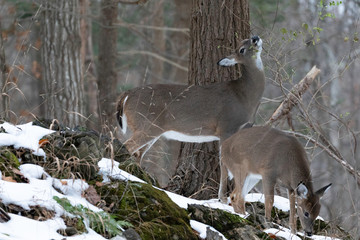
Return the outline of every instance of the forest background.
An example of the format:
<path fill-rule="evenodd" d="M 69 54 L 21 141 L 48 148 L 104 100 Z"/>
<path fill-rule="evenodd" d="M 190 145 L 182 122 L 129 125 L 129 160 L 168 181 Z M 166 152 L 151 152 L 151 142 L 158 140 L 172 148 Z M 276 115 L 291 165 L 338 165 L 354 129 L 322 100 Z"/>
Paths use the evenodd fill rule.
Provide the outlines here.
<path fill-rule="evenodd" d="M 57 119 L 60 123 L 71 127 L 85 126 L 108 135 L 112 134 L 120 138 L 115 117 L 115 104 L 120 91 L 151 83 L 172 83 L 187 84 L 190 48 L 190 22 L 192 6 L 192 0 L 98 0 L 36 1 L 0 0 L 0 51 L 1 83 L 0 118 L 15 124 L 31 121 L 37 118 Z M 306 148 L 309 157 L 315 186 L 322 186 L 332 181 L 333 186 L 324 199 L 321 215 L 334 224 L 339 224 L 350 230 L 354 236 L 360 237 L 360 170 L 359 138 L 360 128 L 360 45 L 359 41 L 360 1 L 272 0 L 267 1 L 249 0 L 251 35 L 260 35 L 264 42 L 263 59 L 266 77 L 265 92 L 256 119 L 256 124 L 264 125 L 292 88 L 315 65 L 322 71 L 307 91 L 297 106 L 283 119 L 274 123 L 274 127 L 295 132 Z M 180 143 L 161 141 L 148 153 L 143 167 L 155 176 L 163 187 L 170 186 L 176 176 L 177 159 Z M 196 198 L 215 197 L 216 189 L 207 189 L 206 194 L 191 194 Z M 216 47 L 228 53 L 233 49 L 220 45 Z"/>

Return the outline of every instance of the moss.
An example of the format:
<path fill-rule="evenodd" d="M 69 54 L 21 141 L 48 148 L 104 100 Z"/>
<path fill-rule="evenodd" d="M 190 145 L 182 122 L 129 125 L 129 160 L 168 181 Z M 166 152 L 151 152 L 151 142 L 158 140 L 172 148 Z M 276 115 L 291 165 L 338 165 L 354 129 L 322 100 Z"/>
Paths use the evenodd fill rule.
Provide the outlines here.
<path fill-rule="evenodd" d="M 11 177 L 17 182 L 23 182 L 23 180 L 20 175 L 19 175 L 15 173 L 19 171 L 14 171 L 15 169 L 18 170 L 20 165 L 20 161 L 19 160 L 16 156 L 9 148 L 3 147 L 4 148 L 0 148 L 0 170 L 3 176 L 7 177 Z"/>
<path fill-rule="evenodd" d="M 120 161 L 119 168 L 143 180 L 146 182 L 151 184 L 155 186 L 159 186 L 158 182 L 153 178 L 152 178 L 136 163 L 132 157 L 131 156 L 128 160 L 121 162 Z"/>
<path fill-rule="evenodd" d="M 106 202 L 106 207 L 111 214 L 115 216 L 116 220 L 124 220 L 132 223 L 135 227 L 134 229 L 139 233 L 142 239 L 197 239 L 189 224 L 189 218 L 186 211 L 177 206 L 163 191 L 158 190 L 147 184 L 118 181 L 113 183 L 105 185 L 101 187 L 95 186 L 96 190 Z"/>

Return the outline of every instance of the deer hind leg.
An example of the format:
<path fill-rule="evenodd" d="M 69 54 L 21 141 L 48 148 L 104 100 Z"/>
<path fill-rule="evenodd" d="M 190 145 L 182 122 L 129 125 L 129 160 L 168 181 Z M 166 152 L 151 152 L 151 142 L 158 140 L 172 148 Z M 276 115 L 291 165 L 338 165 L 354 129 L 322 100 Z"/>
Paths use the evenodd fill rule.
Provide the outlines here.
<path fill-rule="evenodd" d="M 292 190 L 288 190 L 288 194 L 290 205 L 290 210 L 289 225 L 292 233 L 295 234 L 297 229 L 296 228 L 295 210 L 295 192 Z"/>
<path fill-rule="evenodd" d="M 227 190 L 227 186 L 228 170 L 224 164 L 221 161 L 220 159 L 220 182 L 219 187 L 218 197 L 222 203 L 227 203 L 227 199 L 226 194 Z"/>

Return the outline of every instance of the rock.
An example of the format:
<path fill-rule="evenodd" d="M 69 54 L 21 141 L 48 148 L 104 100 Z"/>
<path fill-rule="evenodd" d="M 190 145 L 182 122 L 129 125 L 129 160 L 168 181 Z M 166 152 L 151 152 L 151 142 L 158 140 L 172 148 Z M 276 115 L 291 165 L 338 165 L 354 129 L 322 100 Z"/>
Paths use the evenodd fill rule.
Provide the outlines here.
<path fill-rule="evenodd" d="M 223 240 L 223 237 L 218 233 L 220 232 L 217 232 L 210 229 L 212 228 L 208 227 L 207 226 L 206 233 L 206 240 Z"/>
<path fill-rule="evenodd" d="M 257 226 L 248 220 L 244 219 L 239 216 L 219 209 L 215 209 L 209 208 L 202 205 L 192 204 L 188 206 L 188 210 L 191 214 L 191 218 L 197 221 L 202 222 L 213 227 L 224 235 L 228 239 L 242 239 L 246 240 L 251 239 L 257 240 L 258 239 L 270 239 L 270 237 L 265 233 Z"/>
<path fill-rule="evenodd" d="M 168 197 L 166 193 L 155 188 L 148 184 L 133 182 L 115 181 L 101 186 L 95 186 L 98 193 L 106 203 L 105 208 L 114 215 L 116 220 L 124 220 L 129 222 L 134 226 L 134 230 L 140 235 L 141 239 L 147 240 L 148 239 L 166 240 L 187 239 L 187 240 L 198 239 L 196 235 L 190 226 L 190 221 L 187 211 L 179 207 Z"/>
<path fill-rule="evenodd" d="M 130 228 L 126 230 L 123 232 L 123 236 L 127 239 L 125 240 L 142 240 L 140 236 L 134 229 Z"/>

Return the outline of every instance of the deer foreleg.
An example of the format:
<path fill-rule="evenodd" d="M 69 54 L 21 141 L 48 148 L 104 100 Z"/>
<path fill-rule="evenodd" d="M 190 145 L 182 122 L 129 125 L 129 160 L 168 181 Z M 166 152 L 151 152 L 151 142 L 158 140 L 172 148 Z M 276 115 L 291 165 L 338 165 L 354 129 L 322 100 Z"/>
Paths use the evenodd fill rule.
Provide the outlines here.
<path fill-rule="evenodd" d="M 295 234 L 297 229 L 296 228 L 295 210 L 295 192 L 291 190 L 288 190 L 288 194 L 290 205 L 290 210 L 289 225 L 292 233 Z"/>
<path fill-rule="evenodd" d="M 274 200 L 274 191 L 275 183 L 268 178 L 264 177 L 263 180 L 263 189 L 265 197 L 265 215 L 266 219 L 270 221 L 271 219 L 271 211 L 273 206 Z"/>

